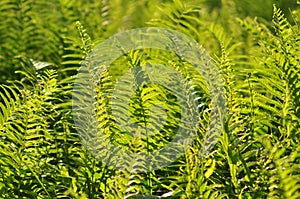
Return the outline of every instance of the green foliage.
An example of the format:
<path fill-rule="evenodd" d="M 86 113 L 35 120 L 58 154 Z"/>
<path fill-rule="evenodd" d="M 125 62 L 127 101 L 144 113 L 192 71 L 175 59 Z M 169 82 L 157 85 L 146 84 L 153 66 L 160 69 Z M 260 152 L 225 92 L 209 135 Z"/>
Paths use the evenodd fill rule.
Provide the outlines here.
<path fill-rule="evenodd" d="M 284 2 L 263 1 L 266 9 L 257 8 L 261 4 L 248 1 L 180 1 L 156 1 L 87 0 L 83 1 L 67 0 L 39 1 L 25 0 L 2 0 L 0 4 L 0 180 L 0 198 L 152 198 L 196 198 L 300 198 L 300 61 L 299 10 L 294 1 Z M 146 84 L 151 74 L 144 68 L 158 63 L 172 67 L 190 83 L 182 82 L 181 87 L 195 91 L 201 112 L 195 138 L 184 154 L 169 166 L 145 173 L 138 172 L 150 165 L 142 160 L 126 164 L 121 172 L 98 160 L 90 150 L 84 136 L 79 137 L 72 115 L 72 98 L 75 77 L 81 64 L 89 64 L 83 61 L 98 43 L 119 31 L 148 25 L 173 29 L 188 35 L 204 46 L 216 63 L 223 78 L 227 102 L 227 113 L 222 124 L 222 130 L 216 143 L 212 143 L 211 150 L 204 152 L 208 143 L 203 143 L 209 129 L 211 101 L 207 84 L 191 65 L 174 54 L 163 50 L 145 49 L 129 52 L 116 60 L 108 69 L 97 67 L 101 74 L 100 81 L 92 78 L 91 82 L 95 88 L 95 115 L 97 119 L 97 135 L 109 137 L 110 141 L 128 151 L 149 153 L 166 146 L 180 126 L 180 106 L 176 97 L 168 88 L 155 84 Z M 121 118 L 128 114 L 136 124 L 147 127 L 149 135 L 143 138 L 136 127 L 121 129 L 116 123 L 116 117 Z M 123 96 L 130 96 L 128 108 L 110 96 L 119 85 Z M 128 81 L 121 78 L 129 68 L 136 73 L 133 82 L 136 88 L 133 96 Z M 150 115 L 154 107 L 157 115 Z M 88 119 L 83 113 L 79 118 Z M 137 79 L 144 81 L 139 85 Z M 161 125 L 162 117 L 166 122 Z M 90 130 L 83 125 L 83 130 Z M 289 13 L 288 8 L 295 9 Z"/>

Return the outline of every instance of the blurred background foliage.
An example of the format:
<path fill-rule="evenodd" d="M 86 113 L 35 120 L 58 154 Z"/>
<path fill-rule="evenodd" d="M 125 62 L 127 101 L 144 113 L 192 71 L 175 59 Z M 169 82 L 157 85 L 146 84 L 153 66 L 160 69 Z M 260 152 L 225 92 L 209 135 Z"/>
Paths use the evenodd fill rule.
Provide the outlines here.
<path fill-rule="evenodd" d="M 61 65 L 62 61 L 67 49 L 68 41 L 78 38 L 75 26 L 75 21 L 80 21 L 85 27 L 88 33 L 93 40 L 102 40 L 117 32 L 131 28 L 142 27 L 149 21 L 163 15 L 159 8 L 163 6 L 172 6 L 172 1 L 162 0 L 142 0 L 138 1 L 130 0 L 104 0 L 100 1 L 86 0 L 77 1 L 73 0 L 63 0 L 41 1 L 37 2 L 29 0 L 3 0 L 0 4 L 0 61 L 1 83 L 7 79 L 15 79 L 15 71 L 20 68 L 20 64 L 15 63 L 16 56 L 26 56 L 38 60 L 48 61 L 56 65 Z M 297 0 L 256 0 L 258 1 L 246 0 L 241 1 L 235 0 L 187 0 L 184 4 L 198 6 L 201 10 L 199 15 L 204 15 L 205 20 L 222 24 L 227 32 L 237 31 L 234 26 L 230 27 L 237 17 L 242 18 L 248 17 L 255 18 L 271 27 L 273 7 L 274 4 L 281 8 L 291 23 L 295 23 L 291 17 L 290 12 L 297 8 Z"/>

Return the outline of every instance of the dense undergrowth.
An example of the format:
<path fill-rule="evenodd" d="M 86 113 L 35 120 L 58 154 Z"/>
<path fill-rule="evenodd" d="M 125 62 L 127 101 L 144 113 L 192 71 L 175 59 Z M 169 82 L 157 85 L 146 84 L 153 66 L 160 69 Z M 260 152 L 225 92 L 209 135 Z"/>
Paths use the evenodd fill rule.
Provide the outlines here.
<path fill-rule="evenodd" d="M 300 198 L 300 37 L 300 12 L 295 1 L 245 1 L 225 0 L 203 1 L 184 1 L 142 0 L 138 1 L 106 0 L 99 1 L 93 0 L 60 0 L 44 1 L 22 0 L 1 0 L 0 5 L 0 187 L 0 198 L 191 198 L 278 198 L 295 199 Z M 156 62 L 172 66 L 186 78 L 192 81 L 199 94 L 201 113 L 196 137 L 193 143 L 177 161 L 164 168 L 146 173 L 141 173 L 128 169 L 120 171 L 105 165 L 94 157 L 83 145 L 73 121 L 72 108 L 72 96 L 74 79 L 83 60 L 94 46 L 116 33 L 133 28 L 149 26 L 168 28 L 187 34 L 203 46 L 215 61 L 222 75 L 226 91 L 227 105 L 227 113 L 218 140 L 210 151 L 203 156 L 199 155 L 203 147 L 203 141 L 209 125 L 211 103 L 209 93 L 203 81 L 188 64 L 169 53 L 148 50 L 134 51 L 122 56 L 111 66 L 111 70 L 105 72 L 96 97 L 99 105 L 96 109 L 99 124 L 111 138 L 115 144 L 120 144 L 128 150 L 137 152 L 145 149 L 145 140 L 120 135 L 120 129 L 114 128 L 114 121 L 111 115 L 110 99 L 106 94 L 112 91 L 116 80 L 130 68 L 140 65 Z M 134 111 L 138 108 L 148 110 L 150 105 L 162 100 L 161 93 L 168 92 L 156 85 L 148 85 L 137 89 L 136 94 L 131 100 L 132 114 L 137 123 L 147 124 L 147 111 Z M 154 139 L 148 139 L 146 144 L 154 150 L 167 143 L 168 139 L 178 127 L 178 110 L 172 94 L 168 94 L 168 99 L 164 101 L 168 116 L 168 121 Z M 153 100 L 150 104 L 140 99 L 144 98 Z"/>

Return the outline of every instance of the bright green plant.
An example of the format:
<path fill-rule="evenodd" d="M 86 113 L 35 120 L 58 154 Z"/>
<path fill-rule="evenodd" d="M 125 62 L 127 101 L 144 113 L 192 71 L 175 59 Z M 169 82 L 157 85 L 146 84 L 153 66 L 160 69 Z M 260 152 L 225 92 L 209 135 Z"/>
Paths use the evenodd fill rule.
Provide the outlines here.
<path fill-rule="evenodd" d="M 84 1 L 62 0 L 48 1 L 16 0 L 3 0 L 0 4 L 0 172 L 0 198 L 143 198 L 143 195 L 152 195 L 164 198 L 300 198 L 300 81 L 300 62 L 299 9 L 294 9 L 287 19 L 280 7 L 267 5 L 270 12 L 262 12 L 249 1 L 147 1 L 94 0 Z M 165 88 L 155 84 L 142 84 L 130 99 L 130 111 L 120 107 L 119 116 L 129 112 L 136 123 L 147 126 L 155 132 L 155 136 L 144 139 L 138 136 L 125 135 L 115 124 L 112 112 L 110 95 L 114 89 L 115 83 L 129 69 L 137 68 L 137 76 L 144 70 L 143 65 L 159 63 L 172 67 L 191 83 L 184 88 L 193 88 L 197 93 L 200 112 L 196 138 L 193 143 L 179 159 L 167 167 L 145 173 L 137 172 L 147 164 L 141 161 L 133 167 L 129 165 L 122 171 L 116 170 L 99 161 L 86 147 L 78 134 L 72 115 L 72 103 L 73 85 L 78 69 L 95 45 L 117 32 L 146 25 L 173 29 L 186 34 L 204 46 L 214 60 L 222 75 L 227 97 L 227 111 L 218 140 L 205 155 L 201 155 L 206 146 L 203 142 L 210 122 L 210 95 L 206 84 L 202 77 L 194 71 L 191 65 L 174 54 L 160 50 L 147 49 L 132 51 L 116 60 L 107 71 L 103 71 L 95 97 L 97 104 L 96 114 L 98 127 L 102 129 L 104 135 L 110 137 L 112 143 L 135 152 L 156 150 L 168 143 L 180 125 L 180 111 L 176 97 Z M 154 104 L 160 104 L 166 111 L 167 122 L 162 126 L 158 126 L 160 117 L 149 118 L 149 112 Z M 254 14 L 257 18 L 239 13 L 241 9 Z M 288 4 L 279 3 L 287 13 Z M 128 87 L 124 87 L 123 92 L 129 95 Z M 272 9 L 272 21 L 268 20 Z"/>

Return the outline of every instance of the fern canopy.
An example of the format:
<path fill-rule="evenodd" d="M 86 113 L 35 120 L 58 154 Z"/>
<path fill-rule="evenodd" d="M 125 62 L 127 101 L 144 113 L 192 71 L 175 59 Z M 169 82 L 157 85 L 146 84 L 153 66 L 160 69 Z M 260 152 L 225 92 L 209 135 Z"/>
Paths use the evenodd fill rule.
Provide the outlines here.
<path fill-rule="evenodd" d="M 299 3 L 295 0 L 286 1 L 260 0 L 255 3 L 251 1 L 207 0 L 142 0 L 138 1 L 106 0 L 54 0 L 50 1 L 16 0 L 1 0 L 0 7 L 0 198 L 13 198 L 163 198 L 198 199 L 227 198 L 277 198 L 300 199 L 300 33 Z M 177 31 L 181 37 L 159 35 L 155 37 L 157 48 L 151 48 L 153 41 L 149 35 L 155 35 L 158 29 L 168 32 Z M 148 31 L 133 35 L 128 34 L 133 27 Z M 200 55 L 205 55 L 199 64 L 197 54 L 193 53 L 196 47 Z M 154 156 L 148 155 L 161 150 L 166 153 Z M 184 38 L 192 39 L 182 45 L 179 41 Z M 115 59 L 106 65 L 111 52 Z M 103 44 L 113 40 L 114 47 Z M 165 166 L 155 168 L 154 161 Z M 112 36 L 125 34 L 124 38 Z M 181 139 L 189 136 L 193 138 L 189 140 Z M 215 103 L 222 105 L 215 109 Z M 127 153 L 120 156 L 120 150 Z M 167 43 L 168 47 L 158 47 Z"/>

